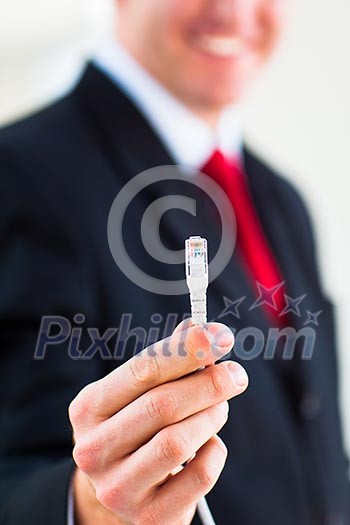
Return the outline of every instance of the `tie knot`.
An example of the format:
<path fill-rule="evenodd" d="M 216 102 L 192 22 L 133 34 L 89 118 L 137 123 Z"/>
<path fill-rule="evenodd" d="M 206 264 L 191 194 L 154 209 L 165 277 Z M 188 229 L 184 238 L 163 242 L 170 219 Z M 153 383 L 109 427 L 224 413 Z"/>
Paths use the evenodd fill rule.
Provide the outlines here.
<path fill-rule="evenodd" d="M 211 156 L 201 169 L 202 172 L 213 179 L 216 182 L 226 191 L 230 185 L 234 182 L 234 179 L 242 175 L 242 168 L 238 159 L 230 159 L 226 156 L 219 150 L 215 150 Z"/>

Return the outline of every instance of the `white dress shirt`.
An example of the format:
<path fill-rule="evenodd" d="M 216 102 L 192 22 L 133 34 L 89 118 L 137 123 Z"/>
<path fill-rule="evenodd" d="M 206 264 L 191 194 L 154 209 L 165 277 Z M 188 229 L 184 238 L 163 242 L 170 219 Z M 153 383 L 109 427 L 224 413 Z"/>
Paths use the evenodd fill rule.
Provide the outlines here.
<path fill-rule="evenodd" d="M 116 41 L 106 41 L 96 52 L 93 60 L 94 64 L 116 84 L 129 98 L 146 118 L 151 125 L 170 155 L 178 165 L 189 167 L 193 169 L 200 169 L 210 157 L 215 149 L 219 149 L 228 157 L 233 159 L 239 157 L 241 153 L 242 141 L 237 107 L 229 106 L 222 111 L 217 126 L 213 128 L 195 114 L 156 80 Z M 68 496 L 67 525 L 74 525 L 74 512 L 73 489 L 71 482 Z"/>

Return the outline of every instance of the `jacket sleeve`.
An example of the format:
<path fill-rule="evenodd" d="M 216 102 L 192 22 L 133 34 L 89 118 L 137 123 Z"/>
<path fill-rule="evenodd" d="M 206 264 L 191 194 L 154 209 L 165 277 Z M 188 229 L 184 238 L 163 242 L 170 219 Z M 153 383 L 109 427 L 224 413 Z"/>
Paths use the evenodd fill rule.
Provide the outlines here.
<path fill-rule="evenodd" d="M 19 461 L 17 467 L 17 473 L 14 464 L 10 465 L 12 475 L 16 476 L 17 480 L 12 489 L 4 479 L 2 481 L 9 489 L 5 504 L 1 502 L 2 508 L 1 523 L 4 525 L 17 525 L 26 523 L 31 524 L 40 524 L 49 523 L 53 525 L 66 525 L 67 521 L 67 508 L 69 480 L 73 466 L 73 461 L 69 458 L 64 460 L 48 462 L 44 465 L 36 466 L 34 461 L 28 466 L 30 470 L 28 474 L 24 474 L 23 467 L 24 462 Z"/>
<path fill-rule="evenodd" d="M 82 313 L 92 322 L 96 322 L 89 282 L 84 267 L 82 250 L 65 221 L 64 199 L 58 195 L 51 199 L 49 181 L 45 182 L 45 167 L 37 160 L 18 147 L 0 145 L 0 321 L 0 524 L 5 525 L 66 525 L 68 482 L 74 464 L 71 458 L 72 435 L 67 412 L 68 405 L 81 388 L 101 375 L 101 363 L 93 359 L 87 362 L 72 359 L 68 354 L 69 338 L 57 347 L 51 346 L 35 355 L 43 316 L 61 316 L 71 321 L 75 313 Z"/>
<path fill-rule="evenodd" d="M 342 503 L 346 523 L 350 522 L 350 482 L 349 459 L 344 445 L 341 416 L 339 408 L 339 375 L 337 326 L 336 309 L 332 301 L 324 290 L 321 273 L 319 269 L 319 262 L 312 218 L 303 199 L 291 183 L 277 176 L 276 181 L 280 188 L 280 194 L 283 198 L 285 203 L 292 203 L 293 215 L 298 217 L 303 227 L 296 231 L 295 236 L 300 242 L 300 251 L 304 258 L 304 266 L 310 269 L 309 275 L 322 300 L 321 304 L 323 309 L 322 316 L 323 339 L 328 342 L 322 357 L 322 364 L 319 368 L 319 375 L 327 393 L 324 397 L 323 405 L 323 417 L 328 419 L 324 426 L 327 430 L 326 447 L 320 455 L 320 461 L 325 469 L 326 463 L 334 469 L 338 468 L 338 478 L 339 486 L 337 490 L 331 488 Z M 317 427 L 315 427 L 312 439 L 315 446 L 321 451 L 321 434 L 317 432 Z M 295 228 L 300 223 L 296 221 Z M 291 223 L 294 217 L 290 216 Z M 316 366 L 314 360 L 312 366 Z M 312 423 L 308 426 L 312 428 Z M 338 451 L 334 455 L 334 450 Z"/>

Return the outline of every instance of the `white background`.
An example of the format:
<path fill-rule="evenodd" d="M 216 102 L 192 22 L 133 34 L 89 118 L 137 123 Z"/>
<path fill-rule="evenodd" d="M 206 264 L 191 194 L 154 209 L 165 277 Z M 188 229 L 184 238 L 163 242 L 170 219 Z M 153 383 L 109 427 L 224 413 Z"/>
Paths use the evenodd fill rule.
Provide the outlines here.
<path fill-rule="evenodd" d="M 339 363 L 341 382 L 341 403 L 347 447 L 350 451 L 350 354 L 349 350 L 350 336 L 349 320 L 350 306 L 350 288 L 348 266 L 350 252 L 349 247 L 350 206 L 349 197 L 350 157 L 349 152 L 350 130 L 350 30 L 350 1 L 345 0 L 289 0 L 293 5 L 293 15 L 286 35 L 279 51 L 244 103 L 241 111 L 247 140 L 299 187 L 308 203 L 315 225 L 324 284 L 327 292 L 336 304 L 338 317 Z M 78 73 L 83 57 L 87 55 L 101 36 L 109 30 L 112 18 L 111 0 L 0 0 L 0 124 L 8 122 L 46 103 L 69 88 Z"/>

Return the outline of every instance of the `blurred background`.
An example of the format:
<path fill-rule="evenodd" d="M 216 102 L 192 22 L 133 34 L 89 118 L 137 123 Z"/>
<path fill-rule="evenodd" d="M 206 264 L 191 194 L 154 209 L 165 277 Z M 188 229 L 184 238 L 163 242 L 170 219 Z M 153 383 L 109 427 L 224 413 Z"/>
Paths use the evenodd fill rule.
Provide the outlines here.
<path fill-rule="evenodd" d="M 299 187 L 310 209 L 316 231 L 321 268 L 325 290 L 336 306 L 339 347 L 340 395 L 346 444 L 350 452 L 350 315 L 350 287 L 348 267 L 350 256 L 349 230 L 350 226 L 350 157 L 349 153 L 350 131 L 350 4 L 348 0 L 293 0 L 289 0 L 292 5 L 291 21 L 279 51 L 242 105 L 242 120 L 247 141 L 264 157 L 278 168 Z M 4 125 L 33 111 L 65 93 L 76 82 L 85 59 L 91 54 L 102 38 L 112 30 L 113 0 L 0 0 L 0 125 Z"/>

